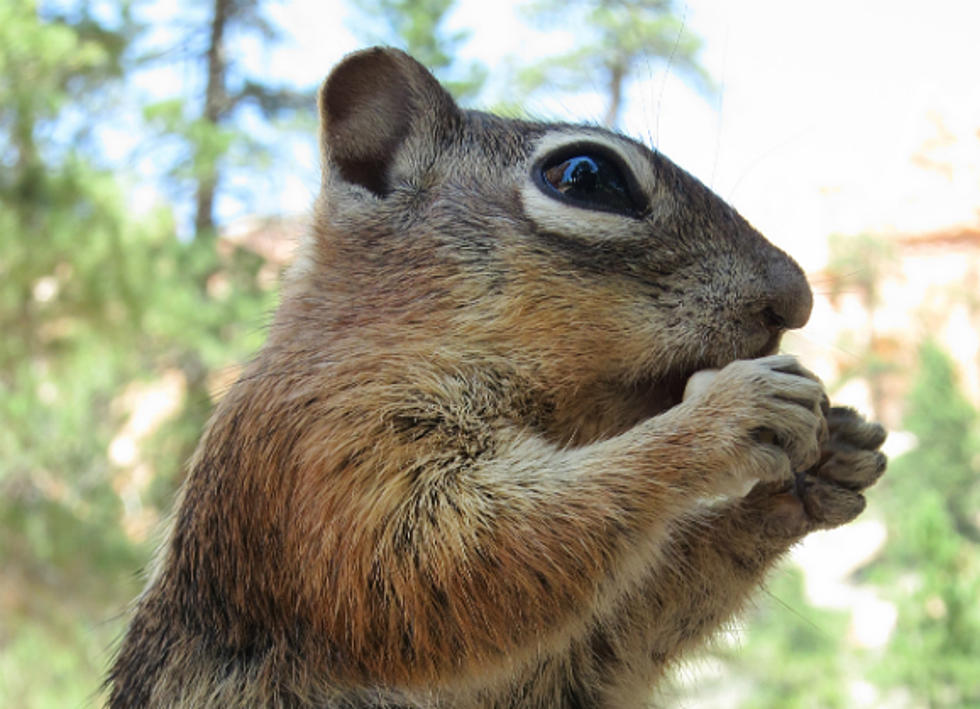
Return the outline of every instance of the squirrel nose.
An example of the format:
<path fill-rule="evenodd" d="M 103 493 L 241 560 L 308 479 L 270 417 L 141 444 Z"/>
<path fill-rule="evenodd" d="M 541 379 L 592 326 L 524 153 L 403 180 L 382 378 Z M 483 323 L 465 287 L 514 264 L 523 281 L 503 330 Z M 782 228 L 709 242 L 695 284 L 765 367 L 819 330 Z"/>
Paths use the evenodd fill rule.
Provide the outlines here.
<path fill-rule="evenodd" d="M 811 290 L 804 274 L 797 264 L 783 254 L 780 259 L 769 264 L 767 281 L 772 287 L 762 314 L 766 326 L 772 330 L 783 330 L 799 328 L 807 323 L 812 309 L 813 299 Z"/>

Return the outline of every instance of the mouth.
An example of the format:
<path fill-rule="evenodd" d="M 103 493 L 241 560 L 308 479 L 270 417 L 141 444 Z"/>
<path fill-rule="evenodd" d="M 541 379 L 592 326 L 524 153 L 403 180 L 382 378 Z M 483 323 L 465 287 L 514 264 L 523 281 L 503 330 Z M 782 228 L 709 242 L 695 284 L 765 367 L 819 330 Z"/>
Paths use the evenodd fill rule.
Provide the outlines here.
<path fill-rule="evenodd" d="M 681 403 L 687 380 L 697 371 L 707 368 L 705 365 L 688 369 L 677 369 L 655 379 L 641 384 L 640 389 L 644 391 L 642 399 L 647 402 L 647 409 L 644 417 L 651 417 L 659 415 Z"/>
<path fill-rule="evenodd" d="M 782 332 L 768 340 L 764 346 L 754 353 L 745 357 L 705 358 L 691 365 L 677 366 L 663 374 L 640 382 L 637 386 L 642 401 L 646 402 L 644 417 L 652 417 L 665 412 L 681 403 L 687 383 L 691 376 L 697 372 L 706 369 L 720 369 L 736 359 L 754 359 L 774 354 L 778 351 Z"/>
<path fill-rule="evenodd" d="M 740 357 L 736 349 L 727 357 L 716 356 L 689 360 L 667 370 L 630 380 L 605 380 L 556 409 L 557 416 L 542 427 L 542 434 L 564 446 L 578 446 L 620 434 L 644 420 L 660 415 L 681 403 L 688 380 L 696 372 L 706 369 L 718 369 L 737 359 L 749 359 L 770 355 L 778 350 L 779 338 L 775 336 L 753 353 Z"/>

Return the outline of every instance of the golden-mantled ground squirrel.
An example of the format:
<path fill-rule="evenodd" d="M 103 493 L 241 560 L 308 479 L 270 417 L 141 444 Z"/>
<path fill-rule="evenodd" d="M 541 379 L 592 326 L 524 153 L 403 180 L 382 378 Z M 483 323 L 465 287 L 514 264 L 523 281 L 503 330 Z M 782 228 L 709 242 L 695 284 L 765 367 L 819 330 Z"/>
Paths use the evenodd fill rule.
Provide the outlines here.
<path fill-rule="evenodd" d="M 460 109 L 422 65 L 395 49 L 371 49 L 348 56 L 321 89 L 323 184 L 309 238 L 284 282 L 282 300 L 263 350 L 218 406 L 189 468 L 170 533 L 108 677 L 111 707 L 639 707 L 667 667 L 736 612 L 780 555 L 811 530 L 848 523 L 865 507 L 861 492 L 884 472 L 883 429 L 847 409 L 830 407 L 820 382 L 791 356 L 775 354 L 784 331 L 807 322 L 812 296 L 801 269 L 708 189 L 662 156 L 631 140 L 597 127 L 527 122 Z M 682 397 L 693 372 L 718 369 Z M 720 495 L 758 480 L 742 498 Z"/>

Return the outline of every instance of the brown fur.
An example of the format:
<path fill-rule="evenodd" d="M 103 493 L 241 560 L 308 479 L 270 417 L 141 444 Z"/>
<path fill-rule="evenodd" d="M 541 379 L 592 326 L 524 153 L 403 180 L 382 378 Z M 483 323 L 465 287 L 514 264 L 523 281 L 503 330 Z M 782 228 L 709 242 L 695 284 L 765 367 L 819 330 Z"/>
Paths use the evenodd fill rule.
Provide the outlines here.
<path fill-rule="evenodd" d="M 705 639 L 739 608 L 780 554 L 811 529 L 845 523 L 864 507 L 860 492 L 883 471 L 882 430 L 845 409 L 828 409 L 819 383 L 789 356 L 771 356 L 785 327 L 800 327 L 810 314 L 810 291 L 799 268 L 707 189 L 661 156 L 601 129 L 506 120 L 460 109 L 423 68 L 400 51 L 377 49 L 351 55 L 330 75 L 321 94 L 325 179 L 312 234 L 288 277 L 266 346 L 216 410 L 191 464 L 170 535 L 110 673 L 111 706 L 526 707 L 643 706 L 668 663 Z M 610 146 L 636 171 L 650 207 L 637 219 L 559 204 L 530 185 L 531 162 L 544 145 L 565 135 Z M 686 376 L 705 366 L 722 370 L 705 392 L 680 402 Z M 716 501 L 732 482 L 762 480 L 745 498 Z M 775 431 L 775 444 L 757 436 L 759 429 Z"/>

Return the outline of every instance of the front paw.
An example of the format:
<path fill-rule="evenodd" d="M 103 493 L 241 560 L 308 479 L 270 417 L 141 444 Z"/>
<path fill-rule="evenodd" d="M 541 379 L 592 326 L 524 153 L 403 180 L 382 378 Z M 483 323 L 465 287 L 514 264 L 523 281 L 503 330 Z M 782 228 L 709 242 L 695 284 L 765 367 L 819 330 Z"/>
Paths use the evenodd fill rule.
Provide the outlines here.
<path fill-rule="evenodd" d="M 820 461 L 813 468 L 795 474 L 794 494 L 802 503 L 811 527 L 815 529 L 836 527 L 851 521 L 862 512 L 866 504 L 862 491 L 874 484 L 886 470 L 887 458 L 879 449 L 887 435 L 881 424 L 867 421 L 854 410 L 846 407 L 832 407 L 827 414 L 829 436 L 822 449 Z"/>
<path fill-rule="evenodd" d="M 832 407 L 826 413 L 829 434 L 822 445 L 820 460 L 809 469 L 796 473 L 792 482 L 762 482 L 755 486 L 742 502 L 742 509 L 755 518 L 765 538 L 780 543 L 791 542 L 815 530 L 833 528 L 850 522 L 864 510 L 866 502 L 862 492 L 880 478 L 886 467 L 887 459 L 878 449 L 886 437 L 886 431 L 878 424 L 867 421 L 851 408 Z"/>
<path fill-rule="evenodd" d="M 750 360 L 736 360 L 717 372 L 703 378 L 699 372 L 692 377 L 685 395 L 685 403 L 701 423 L 705 446 L 724 456 L 717 466 L 727 472 L 714 481 L 716 493 L 750 481 L 784 482 L 793 480 L 794 471 L 813 467 L 821 457 L 821 442 L 827 439 L 827 426 L 824 415 L 826 397 L 819 379 L 799 364 L 794 356 L 776 355 Z"/>

